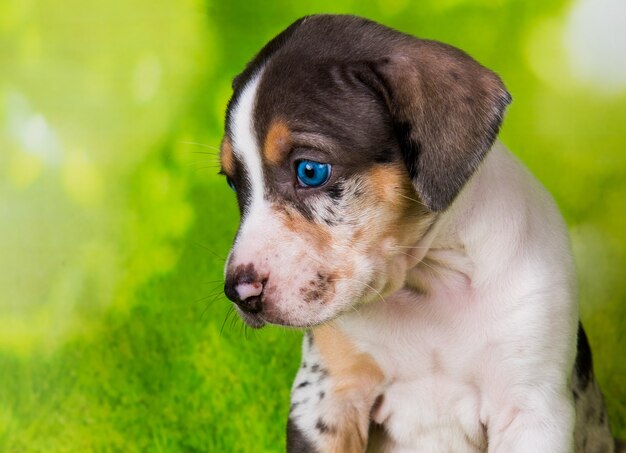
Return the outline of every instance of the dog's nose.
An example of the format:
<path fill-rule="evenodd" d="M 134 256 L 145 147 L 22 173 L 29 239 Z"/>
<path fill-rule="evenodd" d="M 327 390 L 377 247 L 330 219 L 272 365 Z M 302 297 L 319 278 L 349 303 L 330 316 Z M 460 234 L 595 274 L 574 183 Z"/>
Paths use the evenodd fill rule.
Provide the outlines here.
<path fill-rule="evenodd" d="M 262 282 L 254 281 L 256 282 L 242 283 L 236 284 L 232 292 L 234 297 L 228 297 L 234 302 L 243 310 L 250 313 L 259 313 L 262 308 L 261 296 L 264 286 Z"/>
<path fill-rule="evenodd" d="M 251 283 L 241 283 L 236 286 L 235 290 L 241 300 L 246 300 L 250 298 L 260 296 L 263 290 L 263 284 L 260 282 L 253 282 Z"/>
<path fill-rule="evenodd" d="M 245 275 L 240 275 L 227 278 L 225 285 L 224 291 L 227 297 L 236 304 L 243 310 L 250 313 L 259 313 L 262 308 L 261 296 L 264 288 L 264 282 L 257 279 L 251 279 Z"/>

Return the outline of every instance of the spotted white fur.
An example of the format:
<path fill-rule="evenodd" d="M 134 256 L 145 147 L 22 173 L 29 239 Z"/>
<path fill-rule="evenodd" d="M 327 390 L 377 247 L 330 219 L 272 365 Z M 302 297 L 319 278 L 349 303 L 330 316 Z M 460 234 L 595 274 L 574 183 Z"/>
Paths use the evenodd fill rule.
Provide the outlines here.
<path fill-rule="evenodd" d="M 320 426 L 325 426 L 330 422 L 323 420 L 329 411 L 329 405 L 333 404 L 329 378 L 327 371 L 322 365 L 323 361 L 317 349 L 312 341 L 312 337 L 308 333 L 303 342 L 302 349 L 302 357 L 304 358 L 298 371 L 292 387 L 292 397 L 290 415 L 306 438 L 312 442 L 320 436 Z"/>

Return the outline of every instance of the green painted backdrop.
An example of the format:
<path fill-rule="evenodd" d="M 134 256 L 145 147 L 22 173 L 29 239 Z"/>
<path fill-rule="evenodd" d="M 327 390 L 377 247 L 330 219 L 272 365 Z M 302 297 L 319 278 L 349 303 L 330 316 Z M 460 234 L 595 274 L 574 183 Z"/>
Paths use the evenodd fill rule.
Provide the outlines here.
<path fill-rule="evenodd" d="M 0 3 L 0 452 L 100 451 L 281 451 L 290 383 L 298 363 L 300 332 L 271 328 L 253 332 L 244 329 L 221 294 L 222 265 L 238 221 L 234 196 L 216 173 L 225 104 L 230 94 L 230 80 L 266 41 L 298 17 L 315 12 L 338 12 L 364 15 L 418 36 L 441 40 L 462 48 L 500 74 L 514 97 L 501 137 L 555 195 L 570 227 L 580 276 L 581 310 L 595 353 L 597 373 L 606 394 L 615 430 L 626 437 L 626 211 L 626 131 L 626 12 L 621 0 L 584 0 L 574 3 L 557 0 L 444 0 L 314 1 L 307 4 L 283 1 L 112 0 L 105 2 L 74 0 L 8 0 Z"/>

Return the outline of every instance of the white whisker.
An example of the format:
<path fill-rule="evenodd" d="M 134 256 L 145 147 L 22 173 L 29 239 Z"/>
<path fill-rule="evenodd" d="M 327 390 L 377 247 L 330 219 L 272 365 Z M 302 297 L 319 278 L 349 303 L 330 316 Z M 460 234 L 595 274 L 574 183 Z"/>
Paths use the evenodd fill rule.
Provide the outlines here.
<path fill-rule="evenodd" d="M 395 245 L 397 246 L 392 246 L 392 248 L 396 248 L 411 249 L 431 249 L 431 247 L 421 246 L 407 246 Z"/>
<path fill-rule="evenodd" d="M 407 196 L 399 192 L 396 192 L 396 194 L 404 198 L 414 202 L 418 204 L 427 208 L 428 208 L 428 206 L 422 202 L 418 200 Z"/>
<path fill-rule="evenodd" d="M 218 152 L 221 150 L 217 147 L 201 143 L 189 141 L 182 141 L 178 143 L 198 146 L 204 147 Z"/>
<path fill-rule="evenodd" d="M 388 302 L 386 300 L 379 291 L 370 285 L 366 283 L 356 279 L 352 278 L 336 278 L 331 281 L 343 281 L 341 280 L 348 281 L 353 281 L 358 283 L 370 289 L 376 293 L 384 303 Z"/>

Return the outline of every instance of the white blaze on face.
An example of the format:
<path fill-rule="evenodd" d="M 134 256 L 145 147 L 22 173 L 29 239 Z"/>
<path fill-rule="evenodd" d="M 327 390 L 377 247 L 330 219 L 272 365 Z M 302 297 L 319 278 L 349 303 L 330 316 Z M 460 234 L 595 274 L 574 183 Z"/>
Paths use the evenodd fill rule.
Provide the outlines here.
<path fill-rule="evenodd" d="M 232 149 L 235 157 L 243 166 L 250 188 L 248 206 L 226 266 L 229 269 L 252 265 L 259 278 L 266 279 L 263 317 L 271 322 L 283 322 L 297 324 L 305 324 L 316 319 L 315 306 L 311 309 L 302 298 L 301 288 L 306 288 L 318 276 L 320 260 L 315 249 L 310 251 L 300 235 L 286 228 L 281 218 L 265 197 L 265 186 L 262 161 L 262 151 L 255 133 L 254 112 L 262 72 L 258 72 L 244 87 L 232 111 L 230 123 Z M 299 272 L 292 272 L 296 266 Z"/>
<path fill-rule="evenodd" d="M 262 72 L 261 70 L 244 87 L 234 108 L 231 118 L 232 142 L 234 155 L 242 163 L 251 186 L 250 204 L 249 208 L 251 213 L 265 205 L 264 196 L 263 169 L 261 155 L 254 128 L 254 109 L 257 91 Z M 252 215 L 247 218 L 255 217 Z"/>
<path fill-rule="evenodd" d="M 230 264 L 234 267 L 241 265 L 252 264 L 257 272 L 263 277 L 271 270 L 267 268 L 268 244 L 270 238 L 276 237 L 276 233 L 281 227 L 271 210 L 268 201 L 264 198 L 265 188 L 262 160 L 262 154 L 255 131 L 254 112 L 260 80 L 263 70 L 254 75 L 243 89 L 231 114 L 232 147 L 235 158 L 242 163 L 250 189 L 247 211 L 240 228 L 226 264 L 226 269 Z M 284 263 L 271 263 L 276 266 Z"/>
<path fill-rule="evenodd" d="M 273 266 L 279 267 L 285 264 L 276 262 L 268 263 L 268 256 L 279 253 L 271 248 L 276 246 L 274 238 L 284 236 L 277 232 L 283 227 L 270 208 L 269 202 L 265 198 L 265 186 L 262 161 L 262 154 L 255 131 L 254 116 L 254 110 L 258 93 L 258 88 L 262 73 L 262 69 L 244 86 L 231 115 L 232 147 L 235 158 L 242 164 L 250 188 L 249 199 L 245 214 L 225 268 L 252 264 L 256 272 L 262 277 L 266 276 Z"/>

